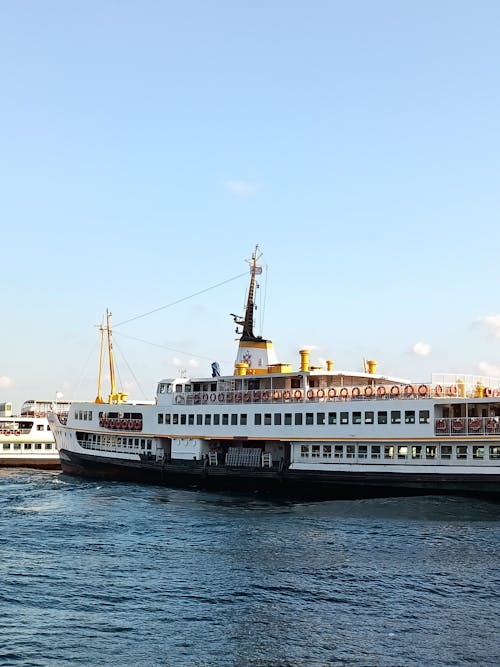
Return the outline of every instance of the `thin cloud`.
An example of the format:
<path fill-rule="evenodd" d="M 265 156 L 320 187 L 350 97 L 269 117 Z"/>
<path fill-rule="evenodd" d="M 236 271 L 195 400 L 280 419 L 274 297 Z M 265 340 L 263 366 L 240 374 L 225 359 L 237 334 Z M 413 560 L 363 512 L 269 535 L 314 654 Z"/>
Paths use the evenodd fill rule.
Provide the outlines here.
<path fill-rule="evenodd" d="M 248 196 L 254 193 L 257 189 L 256 184 L 250 181 L 238 180 L 230 180 L 225 183 L 226 189 L 233 194 L 240 196 Z"/>
<path fill-rule="evenodd" d="M 477 320 L 476 324 L 485 330 L 488 334 L 492 335 L 496 338 L 500 338 L 500 314 L 495 315 L 486 316 Z"/>
<path fill-rule="evenodd" d="M 12 386 L 14 381 L 10 378 L 5 376 L 0 376 L 0 388 L 8 388 Z"/>
<path fill-rule="evenodd" d="M 485 375 L 491 377 L 500 377 L 500 366 L 495 365 L 487 362 L 479 362 L 478 367 L 481 375 Z"/>
<path fill-rule="evenodd" d="M 431 352 L 431 346 L 427 343 L 420 341 L 412 346 L 411 350 L 414 355 L 424 357 L 429 356 Z"/>

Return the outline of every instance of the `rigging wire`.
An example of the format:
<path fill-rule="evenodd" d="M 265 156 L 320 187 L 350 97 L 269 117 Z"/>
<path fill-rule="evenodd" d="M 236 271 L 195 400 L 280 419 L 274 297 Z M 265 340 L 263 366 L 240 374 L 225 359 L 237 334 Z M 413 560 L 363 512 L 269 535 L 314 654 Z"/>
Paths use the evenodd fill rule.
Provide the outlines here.
<path fill-rule="evenodd" d="M 170 303 L 147 312 L 128 319 L 113 325 L 113 330 L 115 328 L 150 315 L 183 302 L 197 296 L 205 293 L 211 290 L 248 275 L 248 271 L 246 271 L 233 277 L 199 291 Z"/>

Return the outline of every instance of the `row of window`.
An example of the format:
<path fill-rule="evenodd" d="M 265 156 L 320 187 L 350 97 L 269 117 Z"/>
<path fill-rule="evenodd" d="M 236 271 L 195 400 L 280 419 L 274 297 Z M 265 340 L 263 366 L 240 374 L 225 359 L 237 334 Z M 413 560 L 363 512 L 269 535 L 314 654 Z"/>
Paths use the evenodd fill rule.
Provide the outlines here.
<path fill-rule="evenodd" d="M 116 436 L 93 434 L 81 434 L 78 440 L 80 445 L 85 449 L 96 450 L 104 450 L 109 452 L 124 453 L 129 453 L 132 451 L 150 452 L 152 448 L 152 439 L 148 438 L 139 438 Z"/>
<path fill-rule="evenodd" d="M 305 459 L 321 459 L 325 461 L 333 459 L 354 459 L 415 460 L 448 460 L 452 459 L 463 460 L 470 458 L 474 460 L 500 460 L 500 446 L 494 445 L 487 447 L 480 445 L 456 445 L 456 446 L 441 444 L 418 445 L 408 444 L 392 445 L 351 443 L 353 444 L 315 444 L 301 445 L 300 456 Z"/>
<path fill-rule="evenodd" d="M 416 424 L 417 412 L 414 410 L 394 411 L 374 411 L 332 412 L 258 413 L 254 414 L 254 425 L 274 425 L 278 426 L 285 425 L 322 425 L 349 424 L 351 419 L 353 424 L 402 424 Z M 246 426 L 248 421 L 247 413 L 199 414 L 158 414 L 158 424 L 205 425 L 235 425 Z M 419 410 L 418 415 L 418 424 L 428 424 L 430 420 L 430 410 Z"/>
<path fill-rule="evenodd" d="M 9 450 L 18 451 L 39 451 L 43 449 L 46 450 L 52 450 L 54 446 L 53 443 L 44 443 L 46 444 L 38 443 L 2 443 L 2 451 L 11 451 Z"/>

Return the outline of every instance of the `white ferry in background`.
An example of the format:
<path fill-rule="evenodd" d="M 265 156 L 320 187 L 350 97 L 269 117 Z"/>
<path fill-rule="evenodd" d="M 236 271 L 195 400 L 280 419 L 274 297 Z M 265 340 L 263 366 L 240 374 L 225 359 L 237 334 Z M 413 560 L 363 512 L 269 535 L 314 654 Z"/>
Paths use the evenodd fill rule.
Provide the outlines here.
<path fill-rule="evenodd" d="M 60 461 L 55 442 L 47 417 L 47 413 L 52 410 L 56 413 L 63 424 L 68 414 L 69 403 L 48 401 L 28 400 L 23 403 L 19 415 L 12 415 L 12 403 L 0 403 L 0 466 L 45 468 L 46 469 L 60 469 Z"/>
<path fill-rule="evenodd" d="M 250 263 L 250 284 L 244 317 L 234 317 L 241 333 L 233 375 L 220 376 L 217 363 L 212 364 L 212 376 L 167 378 L 158 383 L 154 404 L 131 401 L 115 388 L 109 312 L 102 330 L 101 346 L 107 334 L 112 392 L 104 403 L 99 390 L 95 402 L 72 403 L 66 422 L 54 414 L 48 415 L 58 448 L 65 473 L 103 479 L 117 479 L 218 490 L 263 491 L 281 496 L 323 499 L 424 494 L 470 494 L 500 497 L 500 380 L 464 374 L 434 374 L 429 382 L 415 382 L 379 374 L 375 361 L 368 361 L 364 372 L 334 370 L 332 361 L 327 361 L 325 368 L 310 365 L 308 350 L 300 350 L 300 365 L 295 371 L 290 364 L 277 362 L 271 342 L 253 334 L 254 292 L 260 269 L 256 250 Z"/>

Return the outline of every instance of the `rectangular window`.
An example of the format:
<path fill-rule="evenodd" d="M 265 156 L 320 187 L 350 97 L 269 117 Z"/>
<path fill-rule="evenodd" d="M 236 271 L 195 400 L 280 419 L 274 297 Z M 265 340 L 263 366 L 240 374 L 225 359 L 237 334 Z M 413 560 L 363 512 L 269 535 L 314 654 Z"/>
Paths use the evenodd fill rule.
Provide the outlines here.
<path fill-rule="evenodd" d="M 254 425 L 259 425 L 259 427 L 262 423 L 262 416 L 260 413 L 256 413 L 254 416 Z"/>
<path fill-rule="evenodd" d="M 349 413 L 347 412 L 340 412 L 340 423 L 343 424 L 348 424 L 349 422 Z"/>
<path fill-rule="evenodd" d="M 222 424 L 224 425 L 228 425 L 229 421 L 229 415 L 226 413 L 222 415 Z"/>
<path fill-rule="evenodd" d="M 291 425 L 292 423 L 292 414 L 290 413 L 285 413 L 284 417 L 284 421 L 285 425 Z"/>
<path fill-rule="evenodd" d="M 398 449 L 398 459 L 405 459 L 407 458 L 408 450 L 407 446 L 403 445 L 399 445 L 397 449 Z"/>
<path fill-rule="evenodd" d="M 473 459 L 484 459 L 484 447 L 482 446 L 473 446 Z"/>
<path fill-rule="evenodd" d="M 335 445 L 334 448 L 334 458 L 343 458 L 343 445 Z"/>
<path fill-rule="evenodd" d="M 24 445 L 24 449 L 27 450 L 31 450 L 32 448 L 32 447 L 31 443 L 27 443 Z"/>
<path fill-rule="evenodd" d="M 366 412 L 365 413 L 365 424 L 373 424 L 374 422 L 374 412 L 372 411 L 368 411 Z"/>
<path fill-rule="evenodd" d="M 312 454 L 311 452 L 312 458 L 319 458 L 320 456 L 320 445 L 312 445 Z"/>
<path fill-rule="evenodd" d="M 274 416 L 274 425 L 280 426 L 282 422 L 282 417 L 281 413 L 275 413 Z"/>
<path fill-rule="evenodd" d="M 333 425 L 337 423 L 337 416 L 336 412 L 329 412 L 328 415 L 328 423 L 329 425 Z"/>
<path fill-rule="evenodd" d="M 214 425 L 219 425 L 220 423 L 220 415 L 218 414 L 214 414 L 214 418 L 213 421 Z"/>
<path fill-rule="evenodd" d="M 302 413 L 295 413 L 295 425 L 302 425 Z"/>
<path fill-rule="evenodd" d="M 166 414 L 165 417 L 165 424 L 171 424 L 171 416 L 170 414 Z"/>
<path fill-rule="evenodd" d="M 242 413 L 241 415 L 240 413 L 240 425 L 242 426 L 246 426 L 247 424 L 247 415 L 246 413 Z"/>
<path fill-rule="evenodd" d="M 301 448 L 301 456 L 302 458 L 306 458 L 309 457 L 309 446 L 305 445 L 302 445 Z"/>
<path fill-rule="evenodd" d="M 380 445 L 372 445 L 371 448 L 371 458 L 374 459 L 380 459 L 381 455 L 381 449 Z"/>
<path fill-rule="evenodd" d="M 500 447 L 498 446 L 490 446 L 489 449 L 489 458 L 492 459 L 497 460 L 495 459 L 500 459 Z"/>
<path fill-rule="evenodd" d="M 401 422 L 401 412 L 399 411 L 391 411 L 391 424 L 400 424 Z"/>
<path fill-rule="evenodd" d="M 317 415 L 317 425 L 324 425 L 325 423 L 325 413 L 323 412 L 318 412 Z"/>
<path fill-rule="evenodd" d="M 384 458 L 387 459 L 393 459 L 394 457 L 394 447 L 391 445 L 388 445 L 384 446 Z"/>
<path fill-rule="evenodd" d="M 193 414 L 189 414 L 188 417 L 188 423 L 189 425 L 193 425 L 194 423 L 194 416 Z"/>
<path fill-rule="evenodd" d="M 431 460 L 436 458 L 436 446 L 434 445 L 427 445 L 425 449 L 425 455 L 426 459 L 430 459 Z"/>
<path fill-rule="evenodd" d="M 411 455 L 412 459 L 421 459 L 422 457 L 422 446 L 418 445 L 416 446 L 412 446 L 411 451 Z"/>
<path fill-rule="evenodd" d="M 231 414 L 231 425 L 237 425 L 237 419 L 238 415 L 236 414 Z"/>
<path fill-rule="evenodd" d="M 162 424 L 164 423 L 164 419 L 163 414 L 158 414 L 158 424 Z"/>
<path fill-rule="evenodd" d="M 354 424 L 361 424 L 361 412 L 355 411 L 354 413 L 353 411 L 352 422 Z"/>
<path fill-rule="evenodd" d="M 264 424 L 267 425 L 271 425 L 271 414 L 269 413 L 265 413 L 264 416 Z"/>
<path fill-rule="evenodd" d="M 379 411 L 377 414 L 377 420 L 378 424 L 387 424 L 387 412 L 385 411 Z"/>
<path fill-rule="evenodd" d="M 414 424 L 415 422 L 415 411 L 411 410 L 412 411 L 407 410 L 406 412 L 405 410 L 405 424 Z"/>
<path fill-rule="evenodd" d="M 332 449 L 331 445 L 323 445 L 323 453 L 322 451 L 323 458 L 331 458 L 332 454 Z"/>
<path fill-rule="evenodd" d="M 368 449 L 367 445 L 359 445 L 358 448 L 358 458 L 361 459 L 366 459 L 367 457 Z"/>
<path fill-rule="evenodd" d="M 173 417 L 173 424 L 176 425 L 178 424 L 178 414 L 174 414 Z"/>
<path fill-rule="evenodd" d="M 202 414 L 197 414 L 196 417 L 196 424 L 198 425 L 202 425 Z"/>
<path fill-rule="evenodd" d="M 430 411 L 428 410 L 420 410 L 419 413 L 419 423 L 422 424 L 428 424 L 430 421 Z"/>
<path fill-rule="evenodd" d="M 4 450 L 10 450 L 10 443 L 3 443 L 2 448 Z M 40 446 L 41 448 L 41 445 Z"/>
<path fill-rule="evenodd" d="M 459 459 L 467 459 L 467 449 L 468 449 L 466 445 L 458 445 L 456 449 L 456 458 Z"/>
<path fill-rule="evenodd" d="M 181 414 L 181 424 L 184 425 L 186 424 L 186 414 Z"/>
<path fill-rule="evenodd" d="M 306 425 L 312 425 L 313 423 L 313 413 L 307 412 L 306 415 Z"/>
<path fill-rule="evenodd" d="M 349 458 L 354 458 L 355 456 L 355 445 L 346 445 L 346 457 Z"/>
<path fill-rule="evenodd" d="M 205 414 L 205 425 L 211 425 L 211 414 Z"/>
<path fill-rule="evenodd" d="M 441 448 L 441 459 L 451 459 L 452 447 L 448 445 L 442 445 Z"/>

